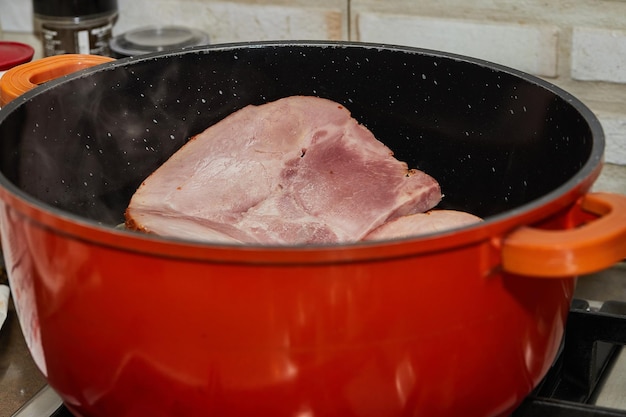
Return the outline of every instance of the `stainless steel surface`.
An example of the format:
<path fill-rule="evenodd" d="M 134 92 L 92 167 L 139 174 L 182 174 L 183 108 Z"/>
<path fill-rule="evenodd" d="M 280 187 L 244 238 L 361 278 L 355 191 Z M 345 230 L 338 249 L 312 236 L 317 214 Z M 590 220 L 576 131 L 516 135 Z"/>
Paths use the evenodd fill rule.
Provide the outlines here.
<path fill-rule="evenodd" d="M 13 417 L 39 417 L 52 415 L 62 404 L 62 400 L 52 388 L 46 385 L 38 393 L 13 415 Z"/>
<path fill-rule="evenodd" d="M 8 417 L 12 415 L 46 385 L 45 379 L 38 369 L 29 353 L 24 339 L 22 335 L 21 330 L 13 303 L 9 302 L 7 319 L 0 331 L 0 417 Z"/>
<path fill-rule="evenodd" d="M 626 395 L 625 391 L 626 383 L 626 350 L 622 349 L 607 378 L 594 405 L 615 409 L 626 410 Z"/>
<path fill-rule="evenodd" d="M 593 303 L 589 305 L 599 308 L 603 301 L 612 300 L 626 302 L 626 262 L 622 262 L 609 269 L 596 274 L 579 278 L 575 297 L 588 300 L 600 300 Z M 626 383 L 626 347 L 620 353 L 617 359 L 613 364 L 596 400 L 594 405 L 621 410 L 626 410 L 626 395 L 625 391 Z"/>
<path fill-rule="evenodd" d="M 9 286 L 4 284 L 0 278 L 0 331 L 5 321 L 8 311 L 8 303 L 10 292 Z"/>
<path fill-rule="evenodd" d="M 602 301 L 612 300 L 617 301 L 626 301 L 626 262 L 618 264 L 611 268 L 601 272 L 584 277 L 578 279 L 575 297 L 580 299 Z"/>

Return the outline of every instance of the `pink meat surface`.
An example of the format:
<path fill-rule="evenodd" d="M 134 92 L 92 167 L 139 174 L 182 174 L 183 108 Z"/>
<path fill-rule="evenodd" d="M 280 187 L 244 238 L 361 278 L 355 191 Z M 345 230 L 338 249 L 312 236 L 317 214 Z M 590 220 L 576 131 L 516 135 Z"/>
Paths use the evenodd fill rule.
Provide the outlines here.
<path fill-rule="evenodd" d="M 395 159 L 391 151 L 353 118 L 345 107 L 330 100 L 306 96 L 292 96 L 258 106 L 250 105 L 232 114 L 194 137 L 143 182 L 132 198 L 126 212 L 126 223 L 129 228 L 166 236 L 205 241 L 237 243 L 290 244 L 352 242 L 361 240 L 374 229 L 391 219 L 428 210 L 441 200 L 440 186 L 433 178 L 421 171 L 408 169 L 406 164 Z"/>
<path fill-rule="evenodd" d="M 451 210 L 431 210 L 431 211 L 398 217 L 382 225 L 375 229 L 366 236 L 363 240 L 378 240 L 400 238 L 441 232 L 481 222 L 481 218 L 466 212 Z"/>

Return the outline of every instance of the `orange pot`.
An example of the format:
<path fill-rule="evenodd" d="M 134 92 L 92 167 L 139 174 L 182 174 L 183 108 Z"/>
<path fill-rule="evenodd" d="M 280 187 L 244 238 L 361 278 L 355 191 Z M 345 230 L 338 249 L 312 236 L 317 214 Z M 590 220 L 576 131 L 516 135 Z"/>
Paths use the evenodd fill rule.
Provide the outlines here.
<path fill-rule="evenodd" d="M 262 415 L 359 416 L 507 416 L 542 378 L 557 354 L 577 275 L 605 268 L 626 256 L 626 196 L 588 192 L 600 172 L 605 139 L 597 119 L 580 101 L 556 87 L 521 72 L 477 60 L 432 51 L 355 43 L 275 43 L 212 46 L 109 62 L 39 86 L 0 110 L 0 222 L 3 250 L 24 333 L 37 364 L 73 412 L 80 416 L 239 416 Z M 346 245 L 285 247 L 209 245 L 116 230 L 134 188 L 190 136 L 248 103 L 259 103 L 294 94 L 315 94 L 341 102 L 402 160 L 437 177 L 445 195 L 442 208 L 461 208 L 486 218 L 484 223 L 450 232 L 407 239 Z"/>

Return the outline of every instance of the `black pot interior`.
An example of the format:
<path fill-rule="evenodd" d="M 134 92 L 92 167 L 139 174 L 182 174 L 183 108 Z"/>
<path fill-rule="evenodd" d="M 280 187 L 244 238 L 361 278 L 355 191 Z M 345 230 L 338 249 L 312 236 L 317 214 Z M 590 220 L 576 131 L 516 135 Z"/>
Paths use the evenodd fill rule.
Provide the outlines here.
<path fill-rule="evenodd" d="M 20 105 L 7 107 L 0 119 L 0 171 L 11 183 L 46 204 L 111 226 L 123 222 L 123 213 L 136 187 L 190 137 L 245 105 L 262 103 L 291 95 L 317 95 L 342 103 L 383 142 L 393 150 L 397 158 L 436 177 L 445 195 L 440 207 L 461 209 L 486 217 L 517 207 L 550 193 L 576 175 L 603 142 L 584 115 L 572 103 L 543 82 L 487 64 L 420 50 L 354 45 L 300 44 L 233 45 L 198 49 L 150 57 L 121 60 L 78 77 L 53 82 L 36 93 L 27 93 Z"/>

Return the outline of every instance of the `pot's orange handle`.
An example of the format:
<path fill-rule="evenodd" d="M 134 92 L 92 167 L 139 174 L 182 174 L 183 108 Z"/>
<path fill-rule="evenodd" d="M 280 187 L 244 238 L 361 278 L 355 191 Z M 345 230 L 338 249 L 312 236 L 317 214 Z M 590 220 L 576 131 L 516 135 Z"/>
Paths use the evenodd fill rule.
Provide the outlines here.
<path fill-rule="evenodd" d="M 538 277 L 559 277 L 572 276 L 590 273 L 605 269 L 626 258 L 626 196 L 612 193 L 592 193 L 583 197 L 580 203 L 581 209 L 601 217 L 576 228 L 565 230 L 546 230 L 527 227 L 522 227 L 504 238 L 502 245 L 502 266 L 505 271 L 516 274 Z"/>
<path fill-rule="evenodd" d="M 80 70 L 107 62 L 112 61 L 113 58 L 95 55 L 73 54 L 66 54 L 54 56 L 44 58 L 14 67 L 5 73 L 0 79 L 0 107 L 5 105 L 13 99 L 43 83 Z"/>

